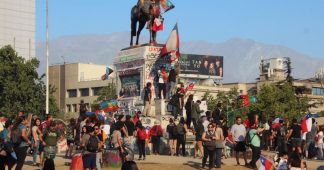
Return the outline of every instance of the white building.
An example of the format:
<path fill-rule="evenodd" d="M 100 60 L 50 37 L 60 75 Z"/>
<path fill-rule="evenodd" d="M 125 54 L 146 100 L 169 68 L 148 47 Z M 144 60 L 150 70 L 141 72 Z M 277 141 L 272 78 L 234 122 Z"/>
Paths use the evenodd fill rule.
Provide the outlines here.
<path fill-rule="evenodd" d="M 35 24 L 36 26 L 35 19 L 35 0 L 0 0 L 0 48 L 6 45 L 11 45 L 18 53 L 18 55 L 28 59 L 35 57 Z"/>

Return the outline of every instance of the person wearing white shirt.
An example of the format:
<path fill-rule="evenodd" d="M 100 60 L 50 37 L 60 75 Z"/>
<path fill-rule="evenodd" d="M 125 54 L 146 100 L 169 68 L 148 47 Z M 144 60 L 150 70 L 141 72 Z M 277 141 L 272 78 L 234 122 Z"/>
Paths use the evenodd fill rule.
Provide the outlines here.
<path fill-rule="evenodd" d="M 245 165 L 247 165 L 246 145 L 245 143 L 246 129 L 244 125 L 242 123 L 242 118 L 239 116 L 237 116 L 236 119 L 236 124 L 235 124 L 232 126 L 231 131 L 233 135 L 234 143 L 235 147 L 234 148 L 236 155 L 237 166 L 238 165 L 240 165 L 239 160 L 239 152 L 242 152 L 244 157 Z"/>

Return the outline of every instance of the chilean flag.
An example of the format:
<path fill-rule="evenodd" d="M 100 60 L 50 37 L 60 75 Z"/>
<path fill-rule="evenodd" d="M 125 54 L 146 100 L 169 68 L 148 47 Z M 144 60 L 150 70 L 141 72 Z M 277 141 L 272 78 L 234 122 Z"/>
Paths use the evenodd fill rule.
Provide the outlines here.
<path fill-rule="evenodd" d="M 179 46 L 179 39 L 178 28 L 177 24 L 176 24 L 171 33 L 166 43 L 162 49 L 161 50 L 160 56 L 163 57 L 168 54 L 171 53 L 175 53 L 175 58 L 171 60 L 171 62 L 174 61 L 180 57 Z"/>
<path fill-rule="evenodd" d="M 302 119 L 301 124 L 301 128 L 303 133 L 306 133 L 311 131 L 312 123 L 312 115 L 313 114 L 309 113 Z"/>
<path fill-rule="evenodd" d="M 279 118 L 276 118 L 272 123 L 272 128 L 275 129 L 279 127 L 280 127 L 280 122 L 279 121 L 283 119 Z"/>
<path fill-rule="evenodd" d="M 259 170 L 271 170 L 272 166 L 273 162 L 272 164 L 272 161 L 268 160 L 268 159 L 261 155 L 260 157 L 261 165 L 259 168 Z"/>

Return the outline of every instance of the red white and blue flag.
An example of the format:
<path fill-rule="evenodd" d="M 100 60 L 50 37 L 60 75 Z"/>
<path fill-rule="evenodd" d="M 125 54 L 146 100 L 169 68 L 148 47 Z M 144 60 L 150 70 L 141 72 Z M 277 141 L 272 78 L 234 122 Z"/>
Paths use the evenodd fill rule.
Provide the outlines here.
<path fill-rule="evenodd" d="M 313 114 L 309 113 L 302 119 L 301 124 L 301 128 L 303 133 L 306 133 L 311 131 L 312 123 L 312 115 Z"/>
<path fill-rule="evenodd" d="M 180 47 L 178 28 L 177 24 L 176 24 L 171 33 L 166 43 L 162 49 L 161 48 L 160 56 L 163 57 L 171 53 L 172 54 L 174 54 L 174 58 L 173 56 L 170 60 L 172 62 L 178 59 L 180 56 L 179 45 Z"/>
<path fill-rule="evenodd" d="M 261 165 L 259 168 L 259 170 L 271 170 L 273 164 L 272 161 L 261 155 L 260 157 Z"/>

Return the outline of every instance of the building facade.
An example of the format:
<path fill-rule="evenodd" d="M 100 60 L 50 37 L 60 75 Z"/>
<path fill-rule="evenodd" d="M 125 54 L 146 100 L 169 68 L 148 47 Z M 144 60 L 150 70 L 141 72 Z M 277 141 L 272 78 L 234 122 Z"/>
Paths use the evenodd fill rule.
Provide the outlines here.
<path fill-rule="evenodd" d="M 17 52 L 19 56 L 21 56 L 26 59 L 35 58 L 35 24 L 36 26 L 35 17 L 35 0 L 0 0 L 0 47 L 7 45 L 11 45 Z"/>
<path fill-rule="evenodd" d="M 100 90 L 104 87 L 108 85 L 108 83 L 112 82 L 112 79 L 103 81 L 101 78 L 106 72 L 107 65 L 86 64 L 78 63 L 72 64 L 54 65 L 49 67 L 49 84 L 55 87 L 57 92 L 53 93 L 59 108 L 62 113 L 72 113 L 79 112 L 79 105 L 81 100 L 85 100 L 84 101 L 91 112 L 91 106 L 97 98 Z"/>

